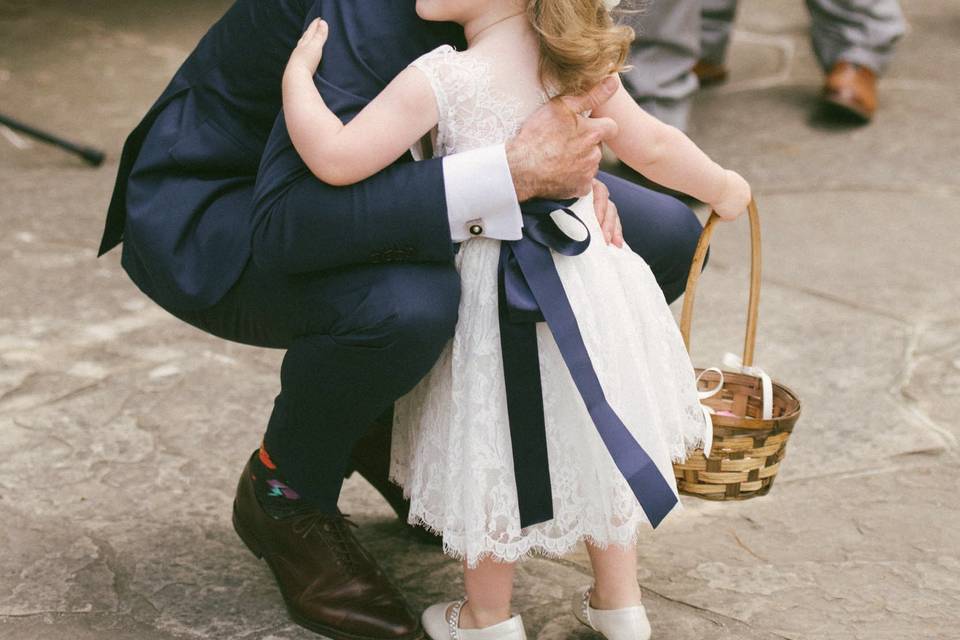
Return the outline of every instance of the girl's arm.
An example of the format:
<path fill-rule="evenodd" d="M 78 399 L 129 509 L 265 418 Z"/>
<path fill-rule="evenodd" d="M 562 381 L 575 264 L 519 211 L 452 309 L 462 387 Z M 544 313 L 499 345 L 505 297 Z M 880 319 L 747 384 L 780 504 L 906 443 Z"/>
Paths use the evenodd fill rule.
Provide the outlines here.
<path fill-rule="evenodd" d="M 612 118 L 618 123 L 618 135 L 606 142 L 622 161 L 654 182 L 692 196 L 712 206 L 722 217 L 733 218 L 744 211 L 751 198 L 750 187 L 739 174 L 721 167 L 713 161 L 682 132 L 674 127 L 665 124 L 643 111 L 629 95 L 622 84 L 612 98 L 595 110 L 593 115 Z"/>
<path fill-rule="evenodd" d="M 345 126 L 326 106 L 313 81 L 313 76 L 319 64 L 328 32 L 328 25 L 318 18 L 311 23 L 291 55 L 283 77 L 283 111 L 291 141 L 306 165 L 317 178 L 331 186 L 344 186 L 359 182 L 377 173 L 394 162 L 437 124 L 438 115 L 434 94 L 427 78 L 418 70 L 409 68 L 400 73 L 383 91 Z"/>

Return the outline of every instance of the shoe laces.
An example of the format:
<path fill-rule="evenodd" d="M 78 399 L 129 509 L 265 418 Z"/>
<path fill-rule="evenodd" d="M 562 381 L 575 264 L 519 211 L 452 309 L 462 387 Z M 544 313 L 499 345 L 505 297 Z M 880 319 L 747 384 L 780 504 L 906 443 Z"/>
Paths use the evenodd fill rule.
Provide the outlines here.
<path fill-rule="evenodd" d="M 356 523 L 351 520 L 349 514 L 335 514 L 314 513 L 300 518 L 292 524 L 292 530 L 306 539 L 315 533 L 332 550 L 339 563 L 347 569 L 354 569 L 360 564 L 363 554 L 350 529 L 359 527 Z"/>

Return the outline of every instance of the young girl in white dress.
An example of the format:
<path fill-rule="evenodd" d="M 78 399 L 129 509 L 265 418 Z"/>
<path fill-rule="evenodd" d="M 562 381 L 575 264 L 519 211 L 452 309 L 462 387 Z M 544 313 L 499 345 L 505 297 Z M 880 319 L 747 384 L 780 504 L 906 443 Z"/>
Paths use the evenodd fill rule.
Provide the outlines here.
<path fill-rule="evenodd" d="M 422 616 L 430 638 L 524 639 L 521 617 L 510 615 L 514 563 L 533 553 L 560 555 L 585 540 L 595 574 L 595 583 L 574 594 L 574 614 L 611 640 L 643 640 L 651 635 L 637 580 L 635 540 L 647 517 L 601 439 L 548 327 L 539 322 L 537 332 L 553 513 L 552 520 L 520 528 L 498 321 L 498 279 L 499 241 L 480 237 L 464 241 L 455 258 L 463 286 L 455 336 L 426 377 L 396 404 L 391 474 L 411 500 L 410 520 L 442 535 L 445 551 L 464 561 L 466 598 L 432 606 Z M 291 139 L 307 166 L 320 180 L 337 185 L 356 183 L 388 166 L 433 130 L 437 156 L 504 142 L 518 131 L 524 119 L 551 96 L 581 92 L 621 69 L 633 32 L 614 25 L 604 0 L 417 0 L 417 12 L 423 19 L 456 22 L 464 27 L 469 49 L 460 53 L 445 45 L 417 59 L 345 127 L 327 108 L 312 82 L 328 32 L 325 22 L 312 23 L 292 55 L 284 79 L 284 112 Z M 589 195 L 571 205 L 595 240 L 578 256 L 552 256 L 592 362 L 609 403 L 676 495 L 671 463 L 703 444 L 708 426 L 700 409 L 693 370 L 672 315 L 648 265 L 632 251 L 605 243 Z M 592 115 L 615 119 L 620 133 L 607 142 L 624 162 L 659 183 L 693 195 L 727 218 L 740 214 L 750 199 L 750 188 L 740 176 L 715 164 L 681 133 L 645 114 L 622 88 Z"/>

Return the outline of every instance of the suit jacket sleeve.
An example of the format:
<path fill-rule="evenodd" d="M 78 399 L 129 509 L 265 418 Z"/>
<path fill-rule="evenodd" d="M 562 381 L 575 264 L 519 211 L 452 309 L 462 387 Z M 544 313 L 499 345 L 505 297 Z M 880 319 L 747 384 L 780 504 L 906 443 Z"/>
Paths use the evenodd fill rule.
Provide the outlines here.
<path fill-rule="evenodd" d="M 386 169 L 362 182 L 344 187 L 333 187 L 318 180 L 303 163 L 292 144 L 281 112 L 276 121 L 260 164 L 254 198 L 254 227 L 252 239 L 252 257 L 261 268 L 288 273 L 303 273 L 354 264 L 400 261 L 414 262 L 447 261 L 453 257 L 441 159 L 413 162 L 409 154 Z M 346 122 L 362 109 L 367 100 L 332 84 L 317 74 L 315 81 L 328 106 Z"/>
<path fill-rule="evenodd" d="M 362 182 L 347 187 L 332 187 L 313 177 L 292 146 L 281 111 L 275 123 L 260 163 L 254 197 L 252 257 L 262 267 L 289 273 L 300 273 L 354 264 L 394 261 L 448 261 L 454 256 L 441 159 L 413 162 L 409 154 L 393 165 Z M 323 16 L 332 26 L 315 83 L 329 108 L 346 123 L 415 57 L 443 42 L 461 43 L 462 33 L 458 26 L 422 22 L 415 13 L 414 3 L 389 0 L 367 3 L 342 0 L 314 0 L 304 19 L 304 27 L 316 16 Z"/>

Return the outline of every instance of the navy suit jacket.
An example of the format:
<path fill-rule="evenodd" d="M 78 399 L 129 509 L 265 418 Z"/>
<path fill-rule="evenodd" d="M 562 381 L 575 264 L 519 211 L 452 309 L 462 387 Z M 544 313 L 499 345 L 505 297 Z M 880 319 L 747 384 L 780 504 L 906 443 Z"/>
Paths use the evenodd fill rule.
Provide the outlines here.
<path fill-rule="evenodd" d="M 290 53 L 308 22 L 319 15 L 330 23 L 330 35 L 315 82 L 330 108 L 345 121 L 350 119 L 414 58 L 442 43 L 462 44 L 462 31 L 455 25 L 422 22 L 415 14 L 413 0 L 238 0 L 200 42 L 125 143 L 100 250 L 101 255 L 123 241 L 122 264 L 136 284 L 161 305 L 174 310 L 201 309 L 215 304 L 238 279 L 251 256 L 265 268 L 295 274 L 366 262 L 449 260 L 452 254 L 440 160 L 412 163 L 409 155 L 365 182 L 345 187 L 330 187 L 315 179 L 292 148 L 281 111 L 281 76 Z"/>

